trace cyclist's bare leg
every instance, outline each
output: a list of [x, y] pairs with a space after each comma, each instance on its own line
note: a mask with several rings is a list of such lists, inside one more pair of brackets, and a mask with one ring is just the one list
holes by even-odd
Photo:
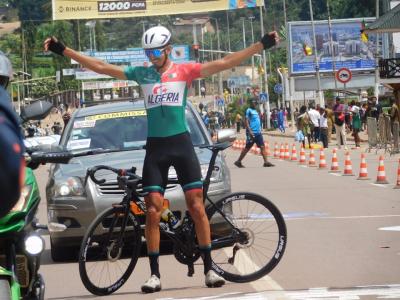
[[212, 270], [211, 247], [211, 241], [210, 226], [209, 221], [206, 214], [203, 199], [203, 193], [202, 189], [193, 189], [185, 192], [185, 196], [188, 209], [191, 216], [195, 224], [195, 228], [199, 245], [200, 252], [204, 263], [205, 284], [209, 287], [220, 287], [225, 284], [224, 279], [217, 274]]
[[194, 190], [189, 190], [185, 192], [186, 203], [190, 214], [194, 222], [198, 241], [200, 246], [208, 246], [211, 244], [210, 231], [210, 226], [209, 221], [206, 214], [204, 205], [203, 200], [203, 191], [200, 189], [192, 189]]
[[158, 263], [159, 250], [160, 240], [160, 236], [159, 225], [163, 204], [163, 195], [156, 193], [149, 193], [145, 198], [146, 207], [147, 209], [146, 220], [145, 233], [147, 248], [147, 252], [149, 256], [150, 265], [151, 271], [151, 275], [155, 275], [160, 278]]

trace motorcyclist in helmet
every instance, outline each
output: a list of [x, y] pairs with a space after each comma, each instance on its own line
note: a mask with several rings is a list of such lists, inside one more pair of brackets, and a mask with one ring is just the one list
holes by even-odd
[[9, 95], [6, 89], [13, 73], [11, 63], [4, 53], [0, 51], [0, 147], [1, 151], [0, 160], [0, 218], [7, 214], [17, 202], [20, 196], [20, 190], [24, 180], [24, 169], [25, 165], [23, 155], [23, 142], [18, 119], [12, 108]]

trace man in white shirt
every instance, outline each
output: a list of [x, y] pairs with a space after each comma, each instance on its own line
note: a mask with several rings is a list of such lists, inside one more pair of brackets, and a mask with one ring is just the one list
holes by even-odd
[[314, 142], [318, 142], [320, 138], [320, 123], [319, 125], [320, 113], [316, 110], [315, 110], [313, 105], [310, 105], [309, 108], [308, 114], [310, 118], [314, 128], [313, 129], [312, 135], [311, 135]]
[[324, 148], [328, 148], [328, 124], [327, 113], [325, 109], [324, 108], [320, 108], [319, 112], [320, 114], [320, 121], [319, 119], [320, 127], [320, 137]]

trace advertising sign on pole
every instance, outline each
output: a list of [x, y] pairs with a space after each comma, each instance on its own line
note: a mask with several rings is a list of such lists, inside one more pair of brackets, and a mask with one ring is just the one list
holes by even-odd
[[239, 0], [213, 0], [211, 6], [209, 0], [181, 0], [177, 1], [173, 0], [110, 0], [106, 1], [102, 0], [52, 0], [52, 10], [53, 20], [90, 19], [107, 19], [116, 18], [139, 17], [162, 15], [189, 14], [194, 13], [208, 13], [211, 11], [228, 10], [242, 8], [253, 8], [257, 6], [263, 6], [263, 0], [249, 0], [245, 1]]
[[[366, 24], [373, 22], [375, 18], [367, 18], [365, 19], [352, 19], [332, 20], [332, 32], [331, 30], [332, 43], [330, 39], [328, 21], [315, 21], [315, 35], [317, 51], [315, 51], [311, 24], [309, 21], [293, 22], [288, 23], [290, 58], [289, 66], [291, 74], [315, 73], [315, 53], [319, 54], [319, 68], [320, 72], [332, 72], [333, 68], [333, 58], [335, 61], [336, 70], [342, 68], [346, 68], [352, 71], [359, 70], [374, 70], [375, 66], [375, 62], [374, 53], [376, 53], [376, 34], [370, 34], [367, 41], [362, 41], [360, 31], [362, 27], [362, 21], [364, 20]], [[312, 49], [311, 53], [306, 51], [306, 47]]]

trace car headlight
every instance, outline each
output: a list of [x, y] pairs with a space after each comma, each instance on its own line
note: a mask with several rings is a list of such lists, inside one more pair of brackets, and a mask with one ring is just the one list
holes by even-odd
[[44, 239], [37, 235], [30, 235], [24, 240], [25, 248], [26, 252], [32, 255], [38, 255], [44, 250], [45, 246]]
[[32, 188], [32, 186], [30, 185], [24, 185], [26, 186], [22, 187], [19, 200], [17, 202], [11, 210], [11, 212], [14, 212], [21, 211], [24, 209], [27, 202], [29, 198]]
[[84, 188], [80, 179], [76, 177], [70, 177], [66, 180], [61, 182], [56, 183], [54, 191], [54, 195], [57, 196], [82, 196], [84, 193]]
[[[221, 174], [222, 176], [221, 168], [218, 164], [214, 165], [214, 168], [211, 175], [210, 181], [213, 182], [221, 181]], [[201, 167], [202, 179], [206, 179], [204, 178], [206, 177], [209, 165], [207, 164], [202, 164]]]

